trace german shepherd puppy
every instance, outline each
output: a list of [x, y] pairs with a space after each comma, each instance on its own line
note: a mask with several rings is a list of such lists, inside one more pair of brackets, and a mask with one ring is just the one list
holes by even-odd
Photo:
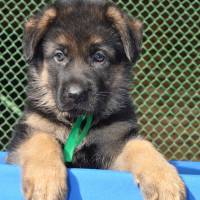
[[[58, 2], [48, 7], [38, 14], [30, 18], [25, 25], [24, 44], [24, 56], [29, 64], [27, 98], [24, 114], [15, 129], [15, 135], [10, 145], [8, 163], [17, 163], [22, 167], [23, 177], [23, 189], [26, 200], [64, 200], [67, 193], [66, 179], [67, 175], [66, 167], [97, 168], [130, 171], [135, 177], [143, 193], [145, 200], [185, 200], [185, 190], [184, 185], [177, 172], [149, 142], [136, 136], [138, 131], [136, 117], [132, 101], [128, 93], [128, 88], [131, 77], [131, 67], [139, 57], [142, 40], [142, 23], [136, 19], [129, 17], [113, 4], [104, 1], [78, 0], [68, 0]], [[76, 149], [71, 163], [64, 163], [62, 149], [70, 131], [72, 122], [83, 113], [93, 114], [94, 118], [89, 134], [82, 143]]]

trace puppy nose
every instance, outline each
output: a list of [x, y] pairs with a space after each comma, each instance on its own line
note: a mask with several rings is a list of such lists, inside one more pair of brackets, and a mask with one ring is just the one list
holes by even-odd
[[85, 93], [83, 88], [81, 86], [77, 85], [71, 85], [68, 90], [68, 92], [67, 96], [72, 99], [75, 100], [80, 99], [84, 96], [84, 92]]
[[76, 85], [71, 85], [68, 90], [68, 96], [69, 98], [76, 99], [80, 97], [83, 92], [83, 90], [80, 86]]

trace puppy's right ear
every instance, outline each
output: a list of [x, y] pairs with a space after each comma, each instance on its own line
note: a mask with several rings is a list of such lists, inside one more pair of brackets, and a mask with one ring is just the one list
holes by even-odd
[[57, 13], [55, 8], [53, 7], [49, 7], [40, 14], [32, 17], [25, 23], [25, 28], [23, 42], [23, 48], [25, 59], [27, 62], [31, 62], [34, 57], [37, 47], [42, 38], [48, 29], [51, 23], [55, 20]]

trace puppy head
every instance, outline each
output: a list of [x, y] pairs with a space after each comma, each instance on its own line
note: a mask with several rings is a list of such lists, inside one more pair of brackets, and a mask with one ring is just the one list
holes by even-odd
[[31, 76], [29, 97], [33, 101], [37, 100], [37, 105], [45, 106], [49, 109], [56, 109], [60, 112], [66, 112], [73, 116], [76, 116], [85, 112], [101, 115], [108, 115], [122, 108], [126, 102], [126, 98], [128, 98], [128, 83], [130, 71], [130, 67], [138, 58], [141, 50], [142, 32], [142, 25], [140, 21], [131, 18], [126, 15], [113, 4], [101, 2], [75, 0], [71, 1], [57, 3], [49, 7], [39, 14], [31, 18], [25, 25], [24, 46], [24, 54], [26, 59], [30, 64], [30, 76]]

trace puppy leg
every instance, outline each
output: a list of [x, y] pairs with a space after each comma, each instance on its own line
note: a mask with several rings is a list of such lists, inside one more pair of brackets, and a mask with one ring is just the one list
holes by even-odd
[[66, 193], [66, 168], [63, 162], [61, 149], [57, 141], [51, 136], [44, 133], [38, 132], [35, 133], [19, 147], [18, 151], [19, 155], [19, 160], [22, 167], [23, 179], [23, 188], [26, 200], [64, 200]]
[[130, 171], [134, 175], [136, 180], [139, 184], [144, 196], [144, 200], [185, 200], [185, 189], [184, 184], [180, 178], [175, 168], [167, 162], [161, 154], [155, 149], [151, 143], [145, 140], [139, 139], [132, 139], [125, 145], [120, 154], [116, 159], [110, 168], [112, 169]]

